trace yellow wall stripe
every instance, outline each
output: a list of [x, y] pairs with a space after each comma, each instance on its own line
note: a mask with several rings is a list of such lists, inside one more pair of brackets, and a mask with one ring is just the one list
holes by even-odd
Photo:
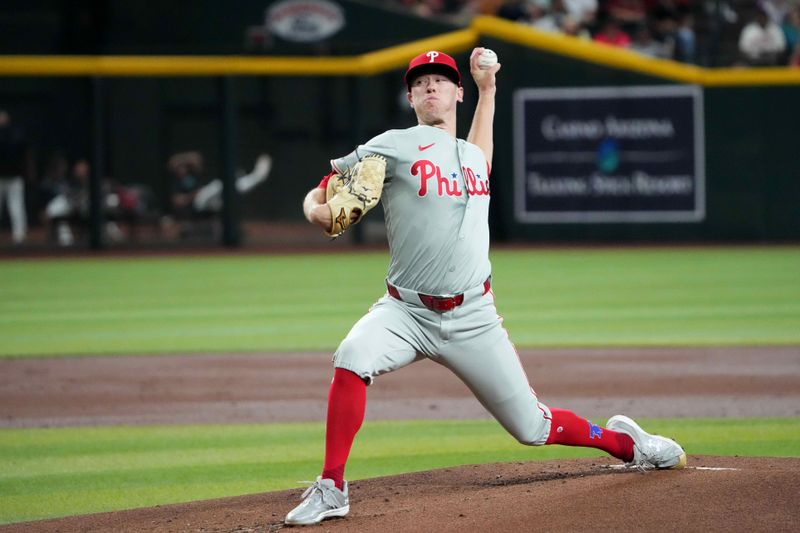
[[472, 48], [477, 40], [477, 33], [468, 29], [416, 41], [357, 56], [327, 57], [171, 56], [0, 56], [0, 76], [199, 76], [220, 75], [327, 76], [350, 75], [370, 75], [406, 66], [410, 57], [429, 50], [439, 50], [456, 53]]
[[468, 50], [474, 46], [478, 39], [478, 35], [473, 29], [467, 29], [447, 33], [440, 36], [415, 41], [362, 55], [359, 59], [363, 74], [375, 74], [397, 68], [403, 68], [407, 67], [409, 60], [417, 55], [430, 50], [438, 50], [454, 54]]
[[495, 17], [480, 16], [475, 18], [468, 28], [356, 56], [329, 57], [225, 56], [0, 56], [0, 76], [202, 76], [225, 75], [313, 76], [370, 75], [405, 67], [411, 57], [428, 50], [436, 49], [452, 53], [461, 53], [478, 44], [481, 36], [493, 37], [508, 42], [608, 67], [635, 72], [677, 82], [714, 86], [800, 85], [800, 69], [781, 68], [757, 69], [733, 68], [708, 69], [666, 60], [649, 58], [633, 52], [560, 34], [541, 31]]
[[0, 75], [11, 76], [196, 76], [223, 75], [330, 75], [357, 74], [357, 57], [265, 57], [223, 56], [15, 56], [0, 57]]

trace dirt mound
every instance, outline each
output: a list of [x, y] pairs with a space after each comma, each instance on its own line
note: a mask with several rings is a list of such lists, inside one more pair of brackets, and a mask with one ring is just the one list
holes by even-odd
[[[677, 471], [657, 471], [645, 473], [621, 468], [612, 460], [600, 459], [475, 465], [352, 482], [350, 516], [323, 522], [324, 531], [384, 532], [389, 531], [577, 531], [615, 529], [630, 531], [795, 531], [800, 519], [800, 459], [690, 456], [688, 469]], [[79, 532], [102, 531], [129, 532], [265, 532], [283, 529], [282, 516], [298, 502], [301, 489], [27, 523], [0, 527], [1, 532]]]
[[[268, 353], [252, 354], [175, 355], [154, 357], [85, 357], [0, 360], [0, 427], [63, 427], [111, 425], [300, 422], [325, 420], [327, 396], [332, 373], [330, 353]], [[567, 408], [586, 417], [603, 420], [619, 412], [634, 417], [800, 416], [800, 346], [756, 346], [752, 347], [593, 348], [522, 350], [519, 356], [541, 401], [549, 406]], [[423, 361], [378, 379], [368, 390], [367, 420], [412, 419], [489, 419], [488, 413], [452, 373], [431, 361]]]

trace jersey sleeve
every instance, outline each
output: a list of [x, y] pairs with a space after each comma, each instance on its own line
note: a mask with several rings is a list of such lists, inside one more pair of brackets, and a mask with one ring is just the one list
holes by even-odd
[[334, 175], [335, 171], [333, 171], [333, 170], [323, 177], [318, 186], [318, 188], [322, 189], [326, 189], [329, 181], [332, 176]]
[[390, 130], [371, 139], [366, 144], [360, 145], [354, 151], [347, 155], [337, 159], [331, 160], [331, 167], [335, 173], [344, 173], [351, 169], [365, 156], [371, 154], [381, 155], [387, 159], [386, 177], [389, 179], [394, 175], [397, 163], [397, 151], [396, 130]]

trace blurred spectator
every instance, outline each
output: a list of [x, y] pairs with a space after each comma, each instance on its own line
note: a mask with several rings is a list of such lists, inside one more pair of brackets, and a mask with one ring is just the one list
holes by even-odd
[[623, 27], [635, 27], [645, 22], [647, 16], [647, 12], [644, 0], [608, 0], [605, 7], [609, 15], [618, 21]]
[[718, 18], [729, 24], [734, 24], [738, 22], [739, 18], [739, 14], [729, 2], [725, 0], [704, 0], [704, 10], [707, 16], [712, 19]]
[[204, 184], [202, 183], [203, 157], [199, 152], [183, 152], [174, 154], [168, 161], [167, 167], [173, 178], [171, 201], [172, 214], [176, 216], [188, 216], [192, 214], [194, 197]]
[[[87, 159], [79, 159], [73, 164], [69, 176], [65, 177], [60, 174], [54, 176], [53, 187], [55, 195], [47, 204], [44, 211], [44, 223], [49, 235], [61, 246], [72, 246], [75, 241], [73, 229], [73, 224], [85, 222], [88, 218], [89, 204], [88, 189], [89, 185], [90, 167]], [[60, 165], [62, 161], [58, 160], [53, 163]]]
[[675, 45], [674, 54], [674, 58], [679, 61], [692, 64], [696, 62], [696, 38], [694, 28], [694, 17], [690, 12], [685, 12], [679, 15], [677, 30], [676, 28], [674, 44]]
[[783, 21], [782, 28], [786, 44], [786, 49], [791, 52], [795, 50], [800, 42], [800, 6], [792, 9], [787, 13]]
[[499, 7], [496, 14], [498, 17], [513, 21], [525, 23], [533, 21], [531, 6], [526, 0], [506, 0]]
[[652, 18], [652, 29], [653, 37], [661, 46], [664, 51], [664, 57], [671, 58], [675, 57], [676, 38], [678, 29], [678, 21], [680, 17], [680, 13], [677, 5], [671, 0], [661, 0], [654, 6], [651, 14]]
[[788, 65], [791, 67], [800, 68], [800, 42], [795, 48], [789, 59]]
[[29, 145], [21, 131], [12, 127], [10, 114], [4, 110], [0, 109], [0, 219], [3, 213], [4, 203], [8, 208], [13, 244], [20, 244], [25, 240], [27, 233], [27, 218], [25, 202], [25, 179], [31, 177], [33, 165]]
[[640, 25], [634, 33], [632, 41], [630, 45], [630, 49], [636, 52], [647, 56], [659, 58], [669, 58], [671, 55], [671, 48], [655, 40], [651, 31], [647, 25]]
[[561, 31], [564, 19], [568, 16], [563, 0], [552, 0], [548, 9], [544, 5], [536, 6], [539, 10], [533, 23], [533, 26], [544, 31], [559, 32]]
[[[105, 225], [106, 236], [113, 241], [134, 240], [138, 237], [138, 229], [146, 221], [156, 222], [158, 218], [154, 204], [154, 196], [151, 188], [143, 184], [122, 184], [112, 179], [106, 179], [103, 184], [103, 192], [104, 212], [106, 220]], [[124, 224], [125, 232], [120, 228], [120, 223]]]
[[[170, 157], [167, 167], [174, 180], [171, 201], [171, 216], [163, 217], [162, 222], [162, 230], [171, 235], [184, 235], [191, 230], [190, 222], [216, 214], [222, 209], [222, 193], [223, 185], [221, 179], [215, 179], [205, 183], [204, 176], [204, 160], [201, 153], [194, 151], [177, 153]], [[245, 194], [267, 179], [272, 167], [272, 158], [267, 154], [260, 154], [251, 173], [237, 177], [235, 183], [236, 191], [240, 194]], [[178, 219], [185, 224], [177, 226]]]
[[677, 20], [681, 8], [675, 0], [653, 0], [648, 6], [648, 14], [652, 19], [657, 20], [664, 18], [670, 18]]
[[443, 0], [441, 14], [447, 19], [456, 24], [466, 25], [480, 10], [480, 0]]
[[585, 26], [589, 26], [594, 23], [598, 7], [598, 3], [597, 0], [564, 0], [564, 4], [569, 15], [571, 17], [576, 20], [579, 25]]
[[759, 0], [758, 5], [759, 9], [763, 10], [768, 16], [771, 22], [779, 25], [783, 22], [790, 11], [797, 6], [797, 0]]
[[42, 212], [51, 200], [66, 190], [68, 181], [69, 163], [66, 157], [61, 149], [56, 149], [49, 157], [45, 166], [41, 179], [38, 184], [36, 197], [37, 201], [35, 210], [37, 213]]
[[631, 39], [629, 35], [621, 29], [619, 22], [612, 16], [607, 16], [601, 24], [600, 30], [594, 37], [594, 41], [610, 45], [621, 47], [629, 47]]
[[419, 16], [424, 17], [429, 17], [433, 16], [434, 12], [432, 8], [429, 4], [430, 3], [423, 0], [398, 0], [400, 5], [404, 8]]
[[402, 7], [418, 16], [428, 18], [436, 17], [448, 20], [453, 23], [460, 24], [468, 24], [469, 20], [478, 12], [481, 6], [480, 0], [397, 0], [397, 3]]
[[566, 16], [562, 22], [561, 30], [564, 34], [587, 40], [591, 40], [591, 33], [583, 26], [579, 20], [571, 16]]
[[786, 48], [786, 43], [783, 32], [778, 25], [770, 21], [766, 11], [758, 10], [753, 21], [746, 25], [742, 30], [739, 40], [739, 49], [746, 63], [753, 66], [768, 66], [778, 64], [782, 53]]

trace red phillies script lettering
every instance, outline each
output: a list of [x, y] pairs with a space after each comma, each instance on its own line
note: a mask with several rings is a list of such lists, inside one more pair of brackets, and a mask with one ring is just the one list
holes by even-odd
[[462, 171], [466, 181], [468, 194], [472, 196], [490, 195], [489, 184], [489, 179], [484, 180], [480, 179], [470, 167], [462, 167]]
[[[443, 176], [440, 167], [436, 165], [430, 160], [420, 160], [413, 163], [410, 171], [412, 176], [420, 176], [420, 187], [418, 191], [418, 196], [423, 197], [428, 194], [428, 180], [435, 178], [437, 186], [437, 192], [439, 196], [453, 196], [460, 197], [463, 193], [459, 186], [458, 176], [454, 173], [449, 177]], [[467, 192], [470, 196], [483, 195], [490, 195], [488, 178], [484, 180], [477, 176], [471, 168], [466, 167], [462, 167], [462, 171], [465, 178], [467, 188]]]
[[435, 177], [438, 187], [438, 195], [441, 196], [445, 195], [450, 196], [462, 196], [462, 191], [460, 190], [458, 182], [454, 179], [451, 180], [443, 176], [439, 167], [429, 160], [419, 160], [412, 165], [411, 170], [411, 175], [420, 175], [420, 188], [417, 194], [421, 197], [426, 196], [428, 191], [428, 180]]

